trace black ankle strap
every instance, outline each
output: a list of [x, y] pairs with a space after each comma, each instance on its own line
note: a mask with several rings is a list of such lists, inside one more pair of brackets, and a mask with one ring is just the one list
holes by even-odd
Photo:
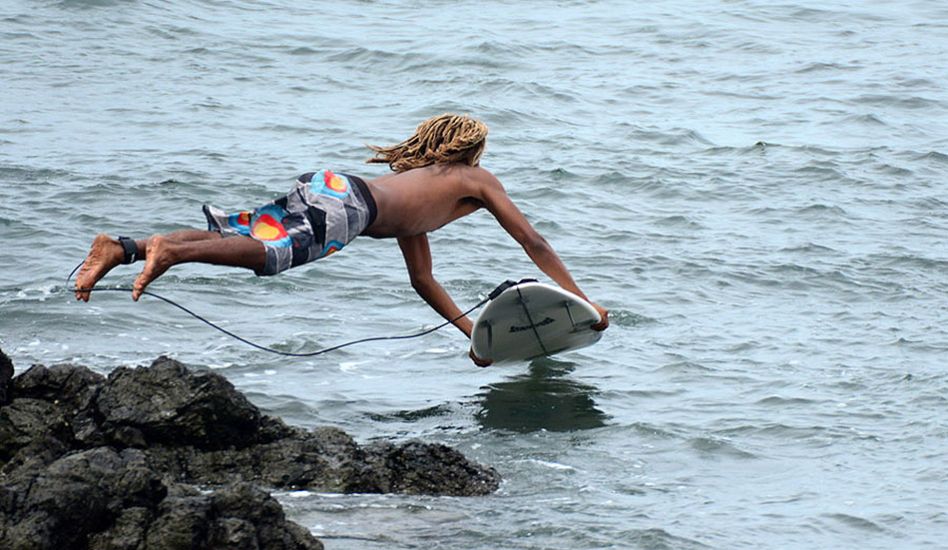
[[138, 251], [137, 243], [133, 239], [119, 235], [118, 240], [121, 245], [122, 245], [124, 253], [122, 264], [128, 264], [132, 263], [138, 259], [139, 249]]

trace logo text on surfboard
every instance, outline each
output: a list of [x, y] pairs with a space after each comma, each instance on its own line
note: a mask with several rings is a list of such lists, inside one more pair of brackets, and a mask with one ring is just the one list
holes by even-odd
[[555, 322], [554, 318], [547, 317], [536, 324], [524, 326], [510, 326], [509, 331], [511, 333], [521, 332], [550, 324]]

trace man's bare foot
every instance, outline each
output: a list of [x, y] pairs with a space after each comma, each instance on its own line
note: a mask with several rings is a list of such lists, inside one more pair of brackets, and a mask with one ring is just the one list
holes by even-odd
[[152, 236], [148, 241], [147, 248], [148, 252], [144, 268], [134, 282], [133, 287], [132, 298], [137, 301], [150, 283], [161, 275], [176, 263], [173, 251], [175, 243], [160, 235]]
[[121, 263], [124, 257], [123, 248], [119, 242], [104, 234], [100, 234], [95, 237], [88, 254], [76, 278], [75, 289], [76, 299], [88, 302], [91, 294], [90, 289], [94, 288], [95, 284], [113, 268]]

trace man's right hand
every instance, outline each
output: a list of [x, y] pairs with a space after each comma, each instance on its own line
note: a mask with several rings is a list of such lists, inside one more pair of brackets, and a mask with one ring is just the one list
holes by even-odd
[[469, 352], [469, 356], [474, 363], [479, 367], [486, 367], [492, 364], [494, 361], [487, 359], [483, 359], [476, 356], [472, 347]]
[[591, 326], [592, 329], [596, 331], [603, 331], [607, 329], [609, 325], [608, 310], [594, 303], [590, 303], [596, 310], [600, 314], [601, 321]]

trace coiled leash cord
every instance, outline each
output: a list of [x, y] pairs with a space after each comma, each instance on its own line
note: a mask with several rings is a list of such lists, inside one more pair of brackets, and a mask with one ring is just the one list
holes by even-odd
[[[507, 280], [496, 288], [484, 299], [457, 317], [432, 328], [414, 334], [389, 336], [371, 337], [350, 341], [345, 343], [311, 352], [302, 353], [286, 352], [258, 344], [240, 336], [220, 326], [174, 301], [145, 289], [142, 294], [154, 297], [181, 310], [213, 328], [247, 345], [263, 351], [284, 356], [297, 357], [312, 357], [353, 345], [375, 341], [411, 339], [426, 335], [452, 324], [495, 298], [508, 288], [517, 284], [515, 281]], [[109, 287], [105, 288], [75, 289], [82, 292], [96, 292], [109, 291], [132, 292], [133, 288], [125, 287]], [[73, 274], [82, 266], [81, 262], [72, 271], [66, 279], [66, 288]]]

